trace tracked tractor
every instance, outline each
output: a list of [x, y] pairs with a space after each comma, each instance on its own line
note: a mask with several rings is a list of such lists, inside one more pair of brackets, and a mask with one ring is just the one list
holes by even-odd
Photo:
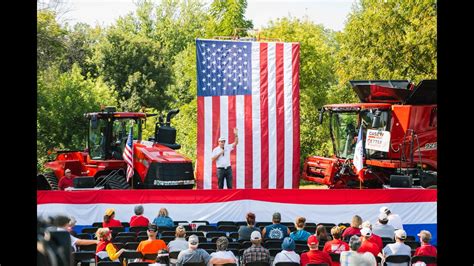
[[[329, 158], [318, 156], [309, 156], [304, 163], [302, 179], [326, 185], [330, 188], [371, 188], [394, 187], [434, 187], [437, 183], [437, 80], [425, 80], [416, 85], [406, 80], [363, 80], [361, 81], [350, 81], [351, 86], [360, 99], [360, 103], [324, 105], [320, 110], [319, 120], [320, 124], [327, 115], [333, 150], [333, 156]], [[363, 169], [359, 172], [354, 165], [354, 154], [358, 140], [358, 129], [362, 130]]]
[[[117, 189], [178, 188], [192, 188], [195, 182], [191, 160], [176, 152], [181, 146], [175, 142], [176, 138], [176, 129], [171, 127], [170, 120], [179, 112], [178, 108], [167, 113], [166, 122], [163, 115], [159, 116], [155, 125], [155, 132], [154, 137], [142, 141], [142, 128], [147, 117], [156, 116], [156, 114], [149, 114], [138, 112], [117, 112], [115, 107], [106, 107], [103, 111], [85, 114], [84, 116], [89, 125], [87, 136], [87, 148], [83, 151], [57, 151], [55, 160], [48, 162], [43, 166], [50, 171], [37, 175], [38, 189], [58, 189], [58, 180], [64, 176], [65, 169], [70, 169], [73, 175], [86, 179], [94, 178], [94, 188]], [[133, 137], [133, 161], [134, 175], [127, 182], [126, 177], [127, 164], [122, 157], [130, 130], [131, 129]]]

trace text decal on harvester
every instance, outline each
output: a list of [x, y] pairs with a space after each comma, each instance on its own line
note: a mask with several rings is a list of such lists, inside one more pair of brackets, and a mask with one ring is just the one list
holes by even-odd
[[387, 152], [389, 151], [390, 139], [390, 132], [388, 131], [382, 131], [369, 129], [367, 132], [366, 141], [366, 149], [376, 150], [379, 151]]

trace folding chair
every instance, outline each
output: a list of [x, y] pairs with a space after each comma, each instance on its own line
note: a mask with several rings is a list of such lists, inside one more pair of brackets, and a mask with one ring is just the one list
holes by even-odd
[[437, 264], [437, 257], [431, 256], [414, 256], [411, 258], [411, 262], [414, 263], [420, 261], [421, 261], [427, 264]]
[[407, 263], [407, 265], [410, 265], [411, 257], [407, 255], [390, 255], [386, 257], [384, 262], [384, 266], [387, 265], [387, 262], [396, 263]]
[[220, 221], [218, 222], [217, 223], [217, 227], [225, 225], [231, 225], [235, 226], [236, 224], [235, 222], [231, 221]]

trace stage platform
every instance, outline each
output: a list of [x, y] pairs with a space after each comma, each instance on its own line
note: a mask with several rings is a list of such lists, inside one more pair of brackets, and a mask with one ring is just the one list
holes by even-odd
[[244, 221], [246, 213], [250, 211], [255, 213], [257, 222], [271, 221], [272, 214], [277, 211], [281, 213], [283, 222], [293, 222], [297, 216], [305, 216], [308, 222], [321, 223], [349, 223], [353, 215], [358, 215], [374, 224], [377, 220], [380, 207], [386, 206], [401, 217], [407, 234], [415, 236], [422, 229], [429, 230], [433, 236], [432, 244], [436, 244], [437, 226], [437, 190], [429, 189], [367, 189], [363, 190], [351, 189], [328, 190], [316, 189], [234, 189], [230, 190], [105, 190], [71, 191], [37, 191], [37, 208], [38, 216], [48, 217], [59, 213], [74, 216], [78, 226], [90, 225], [94, 222], [102, 221], [105, 209], [113, 207], [116, 211], [116, 219], [127, 223], [133, 214], [134, 206], [140, 204], [144, 206], [145, 216], [152, 220], [157, 214], [160, 208], [164, 207], [168, 209], [171, 218], [176, 221], [208, 220], [211, 224], [220, 221]]

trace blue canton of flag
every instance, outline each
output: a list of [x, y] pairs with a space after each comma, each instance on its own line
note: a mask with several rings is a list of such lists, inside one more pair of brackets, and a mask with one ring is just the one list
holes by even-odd
[[123, 154], [123, 157], [125, 161], [127, 164], [127, 173], [126, 175], [127, 183], [131, 177], [132, 177], [134, 173], [133, 166], [133, 139], [132, 128], [131, 126], [130, 130], [125, 147]]
[[198, 91], [198, 96], [207, 96], [240, 95], [251, 94], [252, 91], [251, 84], [252, 79], [251, 74], [251, 43], [226, 41], [204, 40], [196, 40], [197, 53]]

